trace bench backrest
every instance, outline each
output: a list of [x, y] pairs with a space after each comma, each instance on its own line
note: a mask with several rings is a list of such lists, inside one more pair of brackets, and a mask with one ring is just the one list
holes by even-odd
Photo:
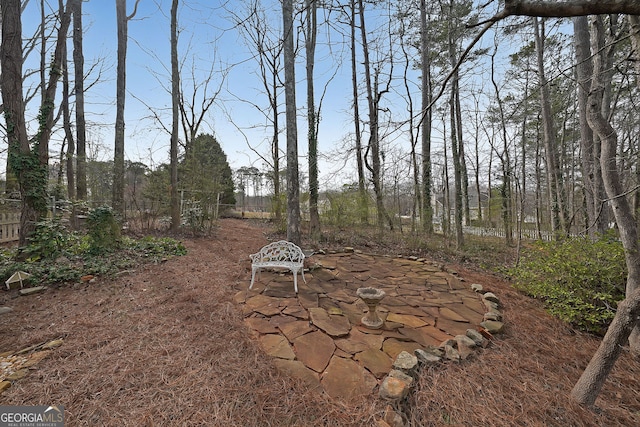
[[256, 261], [261, 262], [272, 261], [295, 262], [303, 262], [305, 256], [301, 248], [294, 244], [284, 240], [271, 243], [263, 247], [259, 252]]

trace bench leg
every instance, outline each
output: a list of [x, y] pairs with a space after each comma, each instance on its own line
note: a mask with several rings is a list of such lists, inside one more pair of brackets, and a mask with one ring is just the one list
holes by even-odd
[[252, 276], [250, 285], [249, 290], [251, 290], [253, 286], [256, 272], [257, 269], [256, 268], [252, 268]]
[[297, 270], [295, 270], [293, 271], [294, 277], [294, 287], [296, 295], [298, 293], [297, 278]]

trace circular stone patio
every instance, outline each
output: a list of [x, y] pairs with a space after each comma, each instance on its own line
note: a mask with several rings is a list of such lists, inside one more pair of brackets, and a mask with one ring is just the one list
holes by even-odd
[[[291, 272], [264, 271], [257, 276], [253, 289], [249, 290], [249, 272], [245, 288], [236, 294], [235, 299], [242, 307], [246, 323], [255, 334], [266, 354], [274, 357], [274, 364], [281, 370], [336, 398], [348, 398], [373, 392], [390, 370], [397, 355], [404, 350], [412, 354], [415, 349], [437, 346], [480, 325], [486, 310], [480, 295], [454, 273], [444, 271], [440, 265], [416, 258], [397, 258], [366, 254], [348, 249], [341, 253], [315, 254], [306, 260], [305, 283], [298, 277], [299, 294], [295, 294]], [[384, 290], [386, 295], [378, 307], [378, 314], [385, 320], [382, 329], [372, 330], [363, 326], [360, 321], [369, 308], [356, 295], [357, 288], [370, 287]]]

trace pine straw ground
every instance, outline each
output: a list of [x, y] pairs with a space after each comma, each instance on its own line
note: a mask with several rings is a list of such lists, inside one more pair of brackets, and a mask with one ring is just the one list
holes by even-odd
[[[353, 402], [336, 401], [306, 390], [304, 386], [279, 373], [245, 328], [240, 308], [233, 303], [233, 295], [248, 285], [248, 255], [266, 243], [265, 230], [242, 220], [223, 220], [214, 237], [183, 240], [190, 253], [158, 265], [149, 265], [115, 280], [102, 280], [86, 285], [65, 285], [36, 296], [15, 298], [15, 291], [0, 294], [0, 305], [11, 305], [15, 311], [0, 317], [0, 351], [16, 350], [44, 341], [64, 336], [64, 344], [36, 365], [35, 369], [0, 395], [0, 405], [63, 404], [69, 426], [375, 426], [387, 406], [373, 395]], [[400, 407], [410, 426], [640, 426], [640, 364], [624, 350], [592, 411], [576, 406], [567, 396], [599, 343], [597, 338], [580, 333], [549, 317], [537, 302], [524, 297], [496, 277], [460, 266], [452, 266], [470, 283], [479, 282], [502, 298], [507, 331], [471, 360], [425, 369], [409, 399]]]

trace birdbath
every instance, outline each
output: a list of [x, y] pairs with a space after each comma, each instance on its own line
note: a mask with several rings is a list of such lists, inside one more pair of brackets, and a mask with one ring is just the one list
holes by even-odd
[[370, 287], [363, 288], [358, 288], [356, 293], [358, 297], [366, 303], [369, 309], [368, 313], [361, 319], [363, 325], [370, 329], [380, 329], [384, 322], [378, 315], [376, 309], [379, 303], [386, 295], [384, 291]]

